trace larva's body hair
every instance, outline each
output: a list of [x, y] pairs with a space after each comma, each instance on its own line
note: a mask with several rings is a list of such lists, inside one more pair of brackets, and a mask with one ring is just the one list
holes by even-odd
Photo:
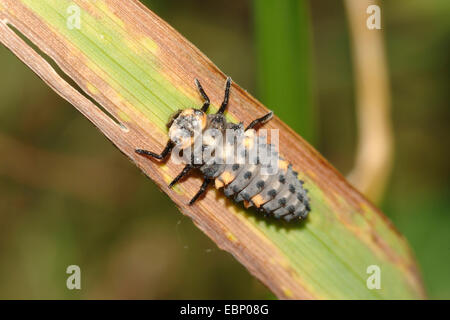
[[[168, 123], [170, 140], [161, 154], [156, 154], [146, 150], [136, 149], [137, 153], [151, 156], [158, 159], [163, 159], [176, 147], [184, 153], [192, 154], [190, 161], [194, 160], [192, 149], [194, 145], [201, 146], [201, 150], [221, 150], [222, 154], [207, 160], [201, 159], [200, 161], [187, 163], [183, 171], [171, 182], [170, 187], [177, 182], [192, 169], [197, 169], [204, 175], [204, 182], [199, 192], [195, 195], [190, 204], [197, 200], [212, 181], [217, 189], [223, 189], [224, 194], [237, 203], [242, 202], [245, 207], [254, 207], [263, 214], [288, 221], [305, 219], [310, 211], [309, 199], [307, 195], [307, 190], [303, 188], [303, 181], [299, 180], [297, 172], [293, 171], [292, 165], [279, 156], [278, 152], [266, 141], [266, 137], [259, 134], [253, 129], [256, 125], [262, 124], [272, 119], [272, 112], [261, 118], [254, 120], [245, 130], [242, 123], [236, 124], [227, 121], [223, 113], [227, 105], [231, 81], [228, 77], [224, 102], [217, 113], [207, 115], [206, 111], [209, 105], [209, 100], [198, 81], [196, 83], [201, 95], [205, 98], [205, 103], [201, 109], [187, 109], [176, 112]], [[212, 139], [208, 132], [221, 133], [223, 138], [227, 136], [227, 130], [233, 132], [235, 137], [229, 141]], [[189, 138], [182, 141], [175, 134], [181, 130], [190, 133]], [[261, 150], [265, 150], [265, 161], [261, 162], [258, 154]]]

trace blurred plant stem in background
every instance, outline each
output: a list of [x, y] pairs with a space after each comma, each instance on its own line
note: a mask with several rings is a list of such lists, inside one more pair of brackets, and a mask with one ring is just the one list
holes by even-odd
[[300, 0], [286, 0], [282, 1], [268, 0], [253, 0], [254, 29], [256, 45], [257, 64], [258, 98], [271, 109], [284, 121], [310, 143], [314, 144], [316, 136], [315, 123], [315, 112], [312, 101], [311, 82], [311, 44], [309, 11], [308, 2]]
[[[382, 31], [378, 29], [368, 29], [366, 21], [372, 13], [365, 12], [369, 6], [378, 3], [372, 0], [347, 0], [345, 1], [352, 43], [356, 98], [358, 137], [358, 142], [354, 167], [348, 178], [350, 182], [375, 203], [380, 202], [392, 170], [393, 146], [393, 138], [390, 114], [390, 95], [388, 75]], [[384, 18], [381, 14], [381, 24]]]

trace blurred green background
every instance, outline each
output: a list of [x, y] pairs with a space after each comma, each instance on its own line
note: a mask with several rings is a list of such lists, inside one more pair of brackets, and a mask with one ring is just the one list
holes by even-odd
[[[173, 203], [110, 143], [74, 108], [59, 97], [3, 46], [0, 50], [0, 128], [0, 298], [173, 298], [255, 298], [273, 298], [272, 294], [230, 255], [222, 251], [177, 210]], [[270, 1], [218, 0], [214, 1], [188, 0], [160, 0], [143, 2], [179, 31], [240, 85], [262, 101], [309, 141], [344, 175], [353, 168], [357, 139], [355, 109], [355, 88], [346, 11], [341, 1], [279, 1], [284, 4], [271, 8]], [[448, 140], [450, 22], [448, 1], [395, 0], [383, 2], [382, 21], [391, 82], [395, 151], [393, 174], [380, 206], [409, 241], [419, 262], [430, 298], [450, 299], [450, 214]], [[72, 264], [80, 265], [82, 272], [82, 291], [66, 289], [66, 267]]]

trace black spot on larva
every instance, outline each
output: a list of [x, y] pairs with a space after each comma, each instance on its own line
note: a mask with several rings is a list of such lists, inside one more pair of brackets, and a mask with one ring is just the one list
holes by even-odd
[[242, 194], [243, 199], [247, 201], [251, 200], [250, 199], [250, 195], [247, 193], [243, 193], [245, 194]]
[[277, 193], [275, 189], [272, 189], [268, 191], [268, 195], [273, 198], [275, 197]]
[[303, 202], [304, 197], [303, 197], [302, 193], [298, 192], [300, 193], [297, 193], [297, 199], [302, 202]]
[[240, 165], [238, 164], [233, 164], [232, 169], [233, 171], [237, 171], [239, 169]]
[[249, 171], [248, 171], [244, 174], [244, 178], [246, 179], [250, 179], [252, 175], [253, 174]]
[[216, 166], [214, 165], [210, 167], [207, 167], [203, 172], [203, 174], [207, 177], [213, 177], [217, 170], [218, 170]]
[[291, 183], [289, 186], [289, 190], [291, 193], [295, 193], [295, 188]]
[[236, 193], [240, 191], [238, 186], [233, 186], [233, 192]]
[[310, 206], [308, 202], [307, 203], [306, 201], [305, 206], [308, 212], [309, 211], [311, 210]]
[[293, 172], [294, 176], [297, 177], [298, 176], [298, 172], [294, 171]]
[[308, 213], [308, 211], [302, 210], [300, 213], [300, 217], [301, 219], [305, 219], [307, 217]]
[[299, 180], [300, 184], [303, 185], [304, 183], [304, 181], [303, 180]]
[[278, 203], [283, 206], [286, 204], [287, 200], [286, 198], [282, 198], [280, 199], [279, 199]]
[[279, 178], [279, 182], [284, 184], [286, 180], [285, 181], [285, 176], [284, 175], [280, 175]]
[[232, 124], [230, 127], [231, 129], [236, 130], [240, 129], [241, 125], [241, 122], [240, 124]]
[[294, 205], [290, 205], [288, 208], [288, 211], [291, 213], [295, 212], [295, 206]]
[[262, 189], [264, 187], [265, 183], [263, 180], [259, 180], [261, 181], [258, 181], [256, 185], [258, 187], [256, 188]]

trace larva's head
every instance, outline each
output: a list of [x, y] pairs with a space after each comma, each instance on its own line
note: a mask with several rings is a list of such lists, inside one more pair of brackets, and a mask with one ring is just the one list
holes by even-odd
[[194, 137], [200, 135], [205, 128], [207, 123], [207, 118], [206, 114], [202, 111], [198, 109], [191, 109], [179, 110], [173, 114], [166, 126], [169, 128], [169, 137], [175, 144], [180, 145], [184, 148], [194, 143]]

